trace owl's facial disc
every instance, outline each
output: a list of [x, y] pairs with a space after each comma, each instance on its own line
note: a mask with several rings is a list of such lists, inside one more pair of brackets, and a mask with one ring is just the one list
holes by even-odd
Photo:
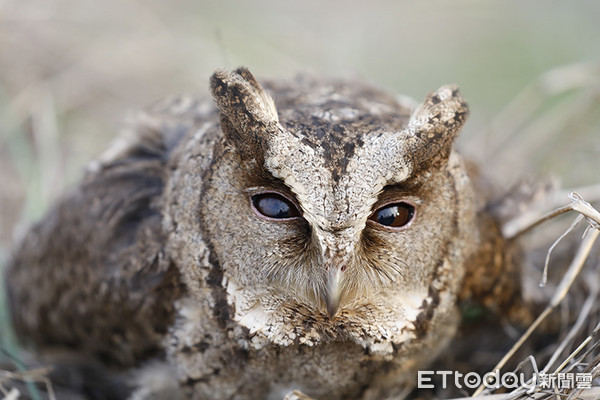
[[[452, 229], [451, 198], [443, 195], [453, 183], [444, 169], [452, 152], [452, 145], [467, 117], [468, 109], [456, 86], [445, 86], [427, 96], [423, 104], [411, 114], [390, 99], [373, 103], [360, 100], [363, 91], [354, 92], [342, 84], [324, 86], [318, 90], [319, 96], [303, 95], [287, 98], [280, 90], [279, 110], [273, 100], [245, 68], [234, 71], [217, 71], [211, 78], [211, 90], [220, 113], [225, 148], [235, 157], [245, 179], [241, 181], [226, 168], [222, 169], [223, 186], [228, 187], [229, 182], [238, 182], [243, 197], [233, 197], [236, 189], [226, 193], [234, 202], [247, 201], [248, 190], [261, 190], [251, 194], [248, 213], [240, 213], [240, 227], [247, 222], [247, 228], [234, 232], [240, 240], [230, 240], [230, 247], [252, 256], [231, 269], [240, 284], [250, 287], [276, 285], [288, 296], [314, 309], [325, 308], [330, 316], [384, 291], [393, 292], [395, 296], [404, 296], [406, 290], [417, 293], [425, 292], [447, 246], [441, 233]], [[246, 261], [253, 261], [258, 268], [243, 268]], [[264, 246], [250, 246], [258, 240], [263, 241]]]

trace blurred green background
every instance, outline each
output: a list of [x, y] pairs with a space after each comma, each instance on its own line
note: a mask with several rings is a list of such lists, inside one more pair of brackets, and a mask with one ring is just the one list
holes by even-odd
[[[553, 172], [571, 186], [600, 182], [600, 1], [592, 0], [479, 1], [475, 0], [391, 1], [280, 1], [104, 0], [0, 0], [0, 265], [4, 265], [11, 245], [31, 222], [39, 218], [57, 196], [81, 177], [86, 163], [102, 151], [129, 113], [169, 94], [186, 92], [206, 95], [209, 73], [220, 67], [248, 66], [258, 77], [288, 77], [300, 72], [361, 78], [385, 89], [419, 99], [446, 82], [459, 84], [473, 111], [459, 143], [466, 153], [481, 161], [488, 171], [507, 182], [527, 171]], [[6, 317], [0, 317], [0, 332], [7, 329]]]

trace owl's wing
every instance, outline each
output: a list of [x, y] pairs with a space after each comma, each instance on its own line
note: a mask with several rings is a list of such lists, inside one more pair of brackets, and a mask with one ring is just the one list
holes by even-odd
[[164, 252], [166, 235], [162, 227], [161, 203], [171, 151], [186, 127], [163, 123], [160, 116], [137, 125], [108, 157], [101, 159], [80, 184], [58, 202], [56, 206], [26, 235], [10, 260], [6, 273], [6, 283], [12, 317], [17, 334], [25, 342], [33, 342], [38, 348], [67, 347], [86, 354], [93, 354], [110, 363], [126, 366], [160, 351], [159, 343], [173, 316], [173, 304], [180, 291], [177, 271]]

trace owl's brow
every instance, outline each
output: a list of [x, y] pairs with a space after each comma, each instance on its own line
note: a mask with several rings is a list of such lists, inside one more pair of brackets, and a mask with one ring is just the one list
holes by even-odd
[[242, 192], [248, 194], [254, 193], [258, 191], [271, 190], [275, 190], [280, 191], [289, 192], [290, 195], [294, 195], [292, 190], [282, 181], [274, 177], [273, 180], [265, 181], [264, 184], [259, 183], [258, 185], [254, 185], [243, 189]]
[[376, 209], [386, 204], [394, 203], [400, 201], [406, 201], [410, 202], [413, 206], [420, 206], [424, 204], [424, 200], [420, 197], [412, 192], [403, 191], [387, 190], [383, 189], [377, 196], [377, 201], [373, 204], [372, 209]]
[[252, 193], [257, 191], [265, 189], [264, 188], [264, 186], [251, 186], [253, 187], [249, 187], [243, 190], [244, 193]]
[[378, 196], [387, 195], [392, 197], [395, 196], [405, 196], [409, 195], [413, 193], [423, 186], [425, 182], [419, 180], [411, 179], [410, 177], [404, 181], [400, 183], [394, 183], [386, 185], [378, 192]]

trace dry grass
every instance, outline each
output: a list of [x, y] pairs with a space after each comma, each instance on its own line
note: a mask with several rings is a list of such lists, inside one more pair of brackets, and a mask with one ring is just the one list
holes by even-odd
[[[569, 204], [544, 214], [534, 220], [524, 221], [515, 231], [513, 237], [523, 234], [540, 224], [566, 212], [573, 211], [579, 213], [574, 222], [548, 249], [546, 259], [540, 279], [540, 288], [547, 285], [547, 269], [551, 254], [556, 244], [575, 228], [582, 220], [586, 220], [588, 224], [577, 250], [569, 266], [562, 276], [545, 308], [514, 345], [490, 371], [501, 370], [520, 348], [536, 331], [544, 321], [567, 297], [574, 284], [579, 280], [578, 290], [584, 286], [588, 294], [584, 301], [570, 308], [579, 309], [579, 314], [574, 323], [564, 325], [563, 330], [568, 333], [553, 344], [554, 348], [550, 357], [542, 369], [537, 365], [536, 354], [532, 354], [519, 365], [530, 363], [535, 373], [550, 374], [582, 372], [590, 373], [593, 380], [600, 375], [600, 320], [593, 318], [600, 310], [598, 301], [600, 293], [600, 284], [598, 278], [600, 271], [600, 259], [591, 251], [600, 233], [600, 213], [580, 196], [571, 192]], [[579, 397], [585, 390], [570, 388], [563, 390], [545, 390], [540, 387], [530, 391], [528, 386], [514, 390], [502, 398], [507, 399], [529, 398], [532, 394], [541, 399], [559, 395], [570, 400]], [[585, 279], [581, 279], [580, 273], [588, 260], [591, 267], [587, 272]], [[486, 389], [483, 384], [474, 392], [474, 396], [482, 394]], [[586, 394], [592, 398], [598, 394], [595, 390]], [[595, 388], [600, 390], [600, 386]]]
[[[16, 400], [21, 398], [21, 391], [13, 386], [14, 382], [31, 383], [41, 383], [44, 385], [45, 391], [49, 400], [56, 400], [56, 396], [54, 392], [52, 384], [47, 376], [51, 369], [47, 367], [46, 368], [42, 368], [17, 372], [5, 371], [0, 371], [0, 392], [5, 396], [3, 400]], [[30, 388], [29, 393], [33, 398], [37, 397], [40, 398], [40, 395], [31, 395], [36, 391]]]

